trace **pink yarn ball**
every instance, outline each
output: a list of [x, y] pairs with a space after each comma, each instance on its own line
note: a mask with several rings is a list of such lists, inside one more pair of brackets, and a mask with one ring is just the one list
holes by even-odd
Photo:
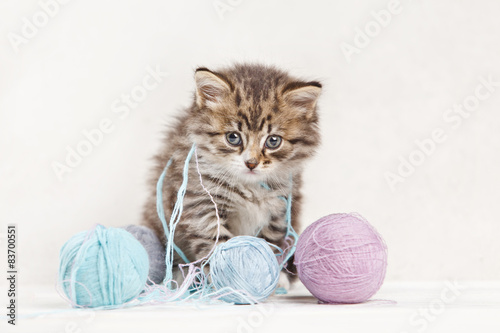
[[299, 238], [295, 255], [295, 262], [300, 280], [313, 295], [324, 303], [360, 303], [366, 301], [378, 291], [382, 284], [385, 276], [387, 264], [387, 248], [383, 240], [376, 230], [360, 215], [354, 214], [331, 214], [320, 219], [308, 227]]

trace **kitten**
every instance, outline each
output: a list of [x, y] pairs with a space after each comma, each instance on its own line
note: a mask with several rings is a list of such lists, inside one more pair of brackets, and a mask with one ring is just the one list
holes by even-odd
[[[313, 155], [320, 142], [316, 104], [321, 91], [321, 84], [315, 81], [301, 81], [274, 67], [250, 64], [239, 64], [216, 72], [200, 67], [195, 72], [196, 89], [193, 103], [179, 118], [176, 124], [168, 131], [161, 150], [155, 158], [156, 164], [151, 181], [151, 193], [144, 210], [144, 224], [152, 228], [162, 240], [166, 241], [164, 231], [156, 212], [156, 183], [168, 160], [173, 159], [165, 179], [163, 193], [165, 214], [169, 220], [182, 179], [182, 171], [186, 157], [194, 142], [197, 147], [197, 153], [204, 186], [208, 189], [217, 203], [221, 223], [219, 243], [238, 235], [248, 235], [260, 237], [282, 248], [286, 230], [285, 216], [286, 204], [279, 196], [289, 196], [291, 176], [293, 181], [292, 227], [299, 230], [299, 215], [302, 197], [301, 190], [303, 163]], [[206, 256], [213, 246], [217, 235], [217, 220], [213, 203], [201, 186], [194, 156], [189, 166], [189, 180], [185, 196], [182, 217], [176, 230], [174, 241], [191, 262]], [[289, 282], [284, 274], [280, 278], [280, 286], [288, 288]], [[293, 256], [286, 267], [294, 272]], [[174, 264], [183, 263], [177, 255]], [[266, 183], [271, 189], [263, 188], [262, 183]]]

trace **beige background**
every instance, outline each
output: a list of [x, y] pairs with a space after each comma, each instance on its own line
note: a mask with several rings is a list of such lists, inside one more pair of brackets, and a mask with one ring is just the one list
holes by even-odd
[[[378, 28], [372, 12], [387, 9], [389, 1], [105, 1], [72, 1], [60, 6], [52, 18], [15, 51], [10, 40], [14, 33], [22, 37], [23, 17], [31, 21], [42, 10], [38, 1], [2, 1], [0, 12], [0, 233], [5, 233], [7, 223], [18, 223], [20, 284], [55, 283], [59, 249], [70, 236], [97, 223], [114, 226], [138, 223], [146, 192], [146, 178], [163, 129], [175, 113], [190, 103], [193, 86], [192, 74], [197, 65], [213, 68], [236, 61], [255, 60], [284, 67], [294, 74], [323, 81], [325, 90], [320, 103], [324, 143], [316, 159], [309, 164], [306, 174], [304, 220], [306, 225], [329, 213], [355, 211], [365, 216], [383, 235], [391, 252], [387, 280], [498, 279], [500, 275], [499, 171], [500, 161], [500, 87], [481, 101], [475, 110], [455, 128], [442, 117], [448, 109], [474, 95], [481, 77], [500, 81], [500, 39], [499, 1], [401, 1], [389, 23], [369, 38], [369, 45], [357, 49], [348, 62], [340, 46], [355, 45], [356, 29]], [[113, 123], [112, 131], [60, 181], [52, 170], [53, 161], [64, 163], [68, 146], [74, 149], [85, 138], [81, 131], [95, 129], [106, 117]], [[447, 138], [392, 191], [384, 175], [397, 172], [400, 157], [417, 156], [415, 140], [430, 138], [437, 127], [443, 130]], [[112, 112], [122, 94], [131, 94], [148, 74], [146, 68], [158, 67], [169, 74], [126, 116]]]

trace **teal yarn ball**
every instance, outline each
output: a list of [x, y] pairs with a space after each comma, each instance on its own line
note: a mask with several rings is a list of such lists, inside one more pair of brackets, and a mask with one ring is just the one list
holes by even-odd
[[149, 268], [148, 254], [139, 241], [128, 232], [120, 228], [108, 228], [98, 225], [95, 229], [79, 233], [68, 240], [60, 250], [59, 285], [74, 307], [104, 307], [121, 305], [134, 299], [143, 291], [147, 281]]
[[[272, 294], [276, 287], [279, 279], [280, 267], [276, 257], [268, 243], [264, 239], [248, 236], [238, 236], [232, 238], [226, 242], [218, 245], [209, 260], [210, 268], [210, 275], [214, 288], [224, 295], [221, 299], [227, 302], [238, 304], [248, 304], [263, 301]], [[231, 291], [238, 291], [237, 293]]]

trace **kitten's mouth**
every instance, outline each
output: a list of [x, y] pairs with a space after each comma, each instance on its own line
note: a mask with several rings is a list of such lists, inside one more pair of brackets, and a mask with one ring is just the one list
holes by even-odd
[[247, 170], [242, 173], [241, 176], [242, 181], [253, 184], [262, 181], [262, 173], [258, 171], [251, 170]]

